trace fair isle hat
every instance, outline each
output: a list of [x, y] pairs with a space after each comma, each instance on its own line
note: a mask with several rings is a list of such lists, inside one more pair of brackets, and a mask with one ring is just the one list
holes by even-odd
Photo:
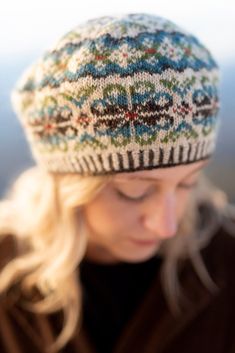
[[24, 128], [33, 156], [39, 165], [51, 172], [76, 173], [83, 175], [98, 175], [175, 166], [190, 163], [209, 158], [214, 150], [220, 123], [218, 116], [219, 106], [218, 89], [219, 77], [218, 66], [207, 48], [194, 36], [167, 19], [142, 12], [93, 18], [78, 25], [66, 34], [37, 61], [24, 72], [12, 91], [12, 105]]

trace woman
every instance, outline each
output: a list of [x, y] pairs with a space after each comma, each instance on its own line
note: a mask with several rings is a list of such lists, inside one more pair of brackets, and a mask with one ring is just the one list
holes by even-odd
[[1, 262], [0, 290], [1, 294], [0, 318], [1, 338], [1, 352], [112, 352], [116, 353], [203, 352], [235, 352], [234, 320], [235, 312], [233, 297], [235, 290], [233, 271], [235, 246], [233, 208], [224, 192], [216, 188], [202, 173], [214, 152], [219, 125], [218, 66], [208, 50], [198, 39], [167, 19], [145, 13], [98, 17], [84, 22], [65, 35], [23, 74], [12, 93], [13, 107], [23, 126], [37, 165], [20, 174], [0, 206]]

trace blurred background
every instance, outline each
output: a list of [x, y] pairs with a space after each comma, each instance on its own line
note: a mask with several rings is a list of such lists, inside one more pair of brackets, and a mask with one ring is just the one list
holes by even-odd
[[235, 74], [235, 0], [163, 0], [159, 1], [153, 0], [120, 0], [116, 2], [95, 0], [76, 1], [72, 0], [61, 1], [43, 0], [36, 2], [25, 0], [17, 1], [9, 0], [1, 3], [0, 22], [0, 154], [1, 165], [0, 170], [0, 197], [2, 197], [18, 174], [28, 167], [35, 164], [32, 158], [20, 124], [12, 109], [10, 101], [10, 92], [13, 86], [25, 68], [31, 64], [61, 36], [70, 30], [80, 22], [93, 17], [126, 12], [147, 12], [166, 17], [196, 35], [209, 48], [221, 69], [221, 115], [222, 123], [218, 138], [218, 143], [216, 151], [205, 171], [212, 181], [226, 192], [231, 202], [235, 202], [235, 190], [234, 186], [235, 174]]

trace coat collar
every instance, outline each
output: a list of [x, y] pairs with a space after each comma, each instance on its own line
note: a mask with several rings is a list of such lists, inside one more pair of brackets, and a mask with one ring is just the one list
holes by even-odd
[[[213, 272], [208, 271], [219, 290], [215, 293], [210, 292], [202, 283], [198, 277], [191, 263], [190, 259], [185, 259], [179, 269], [179, 275], [181, 287], [185, 296], [190, 299], [190, 305], [187, 306], [180, 316], [173, 316], [168, 307], [162, 288], [160, 278], [161, 272], [157, 271], [153, 284], [148, 290], [143, 299], [142, 304], [138, 306], [131, 318], [126, 324], [114, 348], [113, 353], [131, 353], [129, 351], [151, 353], [163, 353], [167, 347], [190, 323], [194, 319], [214, 301], [226, 284], [224, 278], [225, 278], [222, 263], [217, 257], [215, 263], [209, 264], [213, 258], [213, 245], [210, 244], [201, 250], [201, 255], [206, 266], [213, 268]], [[71, 343], [75, 350], [84, 353], [97, 353], [93, 345], [92, 341], [82, 325], [78, 334], [74, 336]], [[46, 316], [40, 315], [40, 320], [47, 320]], [[28, 337], [32, 339], [30, 331]], [[216, 243], [213, 238], [211, 243]], [[44, 337], [47, 342], [48, 337]], [[43, 332], [40, 333], [44, 336]]]

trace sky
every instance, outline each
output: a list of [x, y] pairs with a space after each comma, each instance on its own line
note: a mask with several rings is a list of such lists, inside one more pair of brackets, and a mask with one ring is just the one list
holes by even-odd
[[118, 13], [131, 12], [148, 12], [165, 17], [173, 21], [199, 37], [204, 44], [211, 50], [216, 59], [220, 62], [231, 62], [235, 60], [235, 41], [233, 35], [235, 32], [235, 4], [234, 0], [130, 0], [121, 0], [115, 1], [99, 0], [45, 0], [35, 1], [23, 0], [19, 1], [15, 0], [6, 0], [1, 3], [0, 22], [0, 58], [6, 58], [11, 57], [15, 62], [19, 58], [28, 55], [35, 55], [35, 58], [45, 50], [51, 46], [61, 36], [79, 23], [93, 17]]

